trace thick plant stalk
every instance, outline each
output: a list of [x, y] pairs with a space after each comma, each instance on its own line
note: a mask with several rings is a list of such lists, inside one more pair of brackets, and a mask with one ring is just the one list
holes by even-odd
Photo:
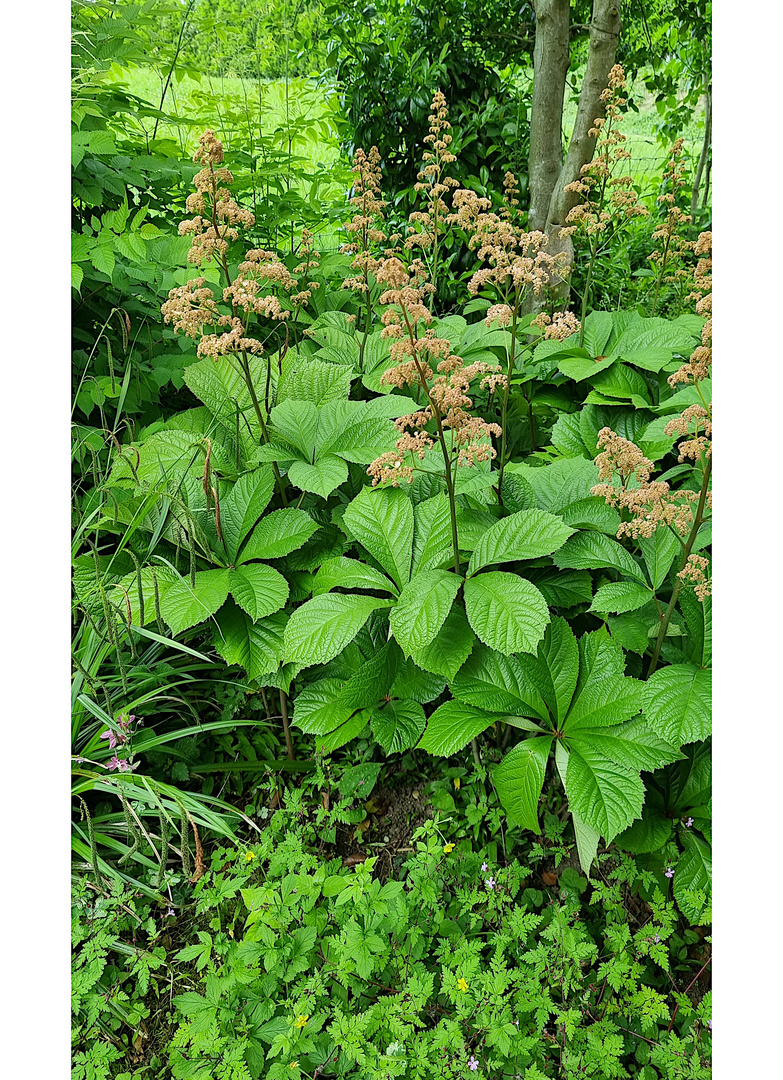
[[[704, 470], [701, 491], [696, 513], [690, 533], [683, 549], [681, 564], [680, 570], [686, 565], [696, 540], [699, 529], [704, 519], [703, 514], [707, 496], [711, 471], [711, 458], [708, 458]], [[678, 577], [669, 604], [661, 617], [661, 621], [653, 653], [647, 673], [647, 679], [651, 676], [657, 667], [663, 642], [683, 584], [682, 579]]]

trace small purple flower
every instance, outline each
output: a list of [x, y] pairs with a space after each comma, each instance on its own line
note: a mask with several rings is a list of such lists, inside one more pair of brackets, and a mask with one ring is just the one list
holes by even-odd
[[468, 1066], [471, 1071], [477, 1071], [479, 1067], [479, 1063], [477, 1059], [473, 1056], [471, 1056], [468, 1062]]
[[688, 817], [686, 821], [685, 820], [685, 825], [686, 827], [690, 827], [694, 824], [694, 820], [692, 817]]
[[495, 879], [491, 876], [485, 880], [485, 884], [488, 890], [493, 890], [495, 886]]
[[110, 760], [107, 767], [110, 771], [128, 772], [138, 768], [139, 762], [132, 764], [126, 759], [118, 759], [115, 754]]
[[486, 873], [488, 869], [488, 865], [486, 862], [482, 862], [481, 867], [481, 871], [482, 873]]
[[708, 1019], [706, 1026], [711, 1033], [712, 1029], [712, 1023], [711, 1019], [709, 1021]]
[[653, 938], [653, 942], [654, 944], [658, 944], [662, 941], [661, 940], [660, 936], [656, 933]]
[[675, 872], [673, 868], [669, 867], [666, 869], [664, 877], [665, 876], [670, 879], [673, 878]]
[[109, 747], [111, 750], [115, 749], [118, 744], [118, 740], [113, 730], [108, 729], [102, 733], [100, 737], [102, 739], [108, 739]]

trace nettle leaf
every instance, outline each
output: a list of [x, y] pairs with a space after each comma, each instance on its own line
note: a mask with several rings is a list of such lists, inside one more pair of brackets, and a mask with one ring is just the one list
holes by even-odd
[[235, 561], [240, 545], [267, 508], [274, 486], [274, 474], [271, 467], [263, 467], [240, 477], [226, 497], [221, 500], [220, 511], [220, 518], [226, 551], [230, 560]]
[[647, 584], [644, 574], [628, 552], [616, 541], [601, 533], [591, 531], [580, 532], [569, 538], [553, 557], [555, 564], [562, 569], [593, 569], [612, 568], [632, 578], [643, 585]]
[[425, 729], [426, 721], [424, 710], [420, 703], [410, 700], [397, 700], [393, 699], [369, 710], [370, 722], [374, 737], [387, 754], [400, 753], [415, 746]]
[[537, 661], [528, 656], [505, 656], [478, 642], [469, 657], [450, 681], [450, 688], [455, 698], [472, 706], [491, 712], [536, 718], [545, 722], [548, 717], [547, 708], [536, 684], [534, 669]]
[[312, 463], [296, 460], [290, 466], [288, 472], [288, 478], [293, 485], [303, 491], [312, 492], [325, 498], [348, 478], [348, 466], [342, 458], [331, 455], [317, 458], [316, 463]]
[[427, 728], [417, 747], [434, 755], [447, 757], [462, 749], [475, 737], [494, 723], [496, 717], [457, 701], [452, 700], [443, 704], [427, 719]]
[[413, 546], [412, 573], [415, 573], [440, 567], [453, 558], [450, 509], [448, 500], [444, 494], [440, 493], [413, 506], [415, 523]]
[[282, 557], [300, 548], [317, 530], [318, 526], [306, 512], [292, 508], [287, 508], [274, 511], [263, 519], [255, 528], [240, 554], [239, 561], [245, 563], [253, 559], [270, 559]]
[[516, 652], [534, 652], [550, 619], [549, 611], [543, 596], [532, 583], [511, 573], [501, 572], [487, 572], [465, 581], [464, 591], [467, 617], [475, 633], [485, 644], [507, 655]]
[[414, 531], [414, 516], [412, 504], [403, 490], [396, 488], [378, 490], [366, 486], [346, 508], [343, 518], [344, 523], [354, 537], [378, 562], [390, 575], [398, 586], [402, 586], [409, 581]]
[[674, 896], [680, 909], [691, 924], [700, 925], [710, 918], [708, 911], [710, 903], [712, 876], [712, 855], [710, 846], [700, 837], [691, 832], [685, 832], [682, 837], [685, 852], [678, 861], [674, 878], [673, 887]]
[[609, 842], [641, 814], [644, 798], [644, 786], [638, 774], [613, 762], [592, 746], [589, 738], [569, 739], [570, 746], [565, 783], [569, 806], [589, 826], [598, 831]]
[[283, 637], [287, 616], [280, 612], [255, 622], [233, 602], [228, 601], [217, 614], [213, 641], [216, 649], [229, 665], [237, 665], [244, 668], [251, 679], [259, 679], [278, 669], [283, 655]]
[[390, 615], [390, 625], [395, 637], [406, 654], [422, 649], [431, 643], [442, 627], [462, 583], [462, 578], [453, 573], [443, 570], [426, 570], [415, 575], [402, 589], [399, 600]]
[[534, 559], [551, 554], [563, 545], [573, 531], [565, 525], [559, 517], [538, 509], [530, 509], [520, 511], [496, 522], [480, 539], [474, 550], [469, 563], [468, 574], [472, 575], [485, 566], [504, 562]]
[[264, 564], [256, 563], [230, 569], [228, 582], [230, 591], [236, 602], [254, 620], [270, 615], [284, 606], [288, 598], [289, 592], [288, 582], [277, 570]]
[[596, 592], [589, 610], [602, 613], [618, 614], [639, 609], [649, 603], [653, 599], [653, 594], [650, 589], [634, 582], [621, 581], [608, 583], [601, 586]]
[[644, 685], [643, 702], [644, 715], [658, 734], [674, 745], [680, 745], [708, 738], [711, 731], [711, 671], [679, 663], [656, 671]]
[[171, 629], [172, 634], [176, 635], [208, 618], [218, 610], [227, 599], [229, 587], [229, 571], [222, 569], [197, 572], [195, 576], [195, 587], [191, 586], [189, 578], [181, 578], [171, 583], [165, 593], [160, 599], [160, 607], [162, 616]]
[[499, 766], [492, 771], [491, 778], [499, 799], [511, 822], [539, 834], [538, 803], [541, 793], [549, 754], [554, 736], [537, 736], [522, 741], [507, 754]]
[[327, 593], [313, 598], [295, 610], [290, 618], [285, 630], [286, 661], [308, 666], [326, 663], [338, 654], [356, 635], [373, 611], [391, 606], [391, 602], [356, 594]]
[[378, 590], [397, 595], [397, 589], [386, 575], [362, 562], [344, 557], [334, 557], [322, 563], [314, 579], [312, 590], [313, 596], [328, 592], [337, 587], [355, 589], [369, 589]]
[[467, 620], [464, 610], [461, 605], [454, 605], [451, 609], [438, 634], [427, 646], [422, 649], [412, 651], [411, 656], [415, 663], [426, 671], [452, 680], [467, 659], [476, 643], [476, 638]]
[[667, 528], [657, 528], [651, 538], [640, 538], [639, 544], [649, 578], [655, 591], [663, 584], [675, 558], [680, 553], [680, 543], [675, 535]]

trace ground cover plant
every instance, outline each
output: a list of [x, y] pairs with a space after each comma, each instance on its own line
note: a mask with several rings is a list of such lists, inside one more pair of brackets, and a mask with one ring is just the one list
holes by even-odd
[[[73, 281], [84, 298], [93, 271], [108, 278], [94, 294], [93, 344], [74, 353], [74, 1076], [85, 1077], [465, 1076], [698, 1078], [710, 1076], [711, 234], [694, 223], [684, 140], [673, 139], [654, 199], [645, 198], [627, 161], [625, 70], [609, 63], [590, 124], [590, 142], [559, 223], [530, 228], [531, 206], [509, 153], [499, 185], [472, 184], [445, 94], [433, 88], [409, 206], [386, 196], [384, 160], [376, 145], [355, 147], [342, 202], [330, 187], [298, 203], [285, 184], [258, 191], [239, 127], [224, 142], [217, 121], [190, 138], [190, 164], [166, 135], [164, 156], [135, 154], [134, 183], [124, 184], [138, 101], [98, 66], [82, 77], [75, 159], [77, 254], [93, 268]], [[619, 252], [649, 241], [630, 305], [605, 305]], [[339, 251], [318, 246], [322, 222], [341, 229]], [[112, 115], [129, 118], [121, 145]], [[74, 326], [87, 345], [89, 318]]]

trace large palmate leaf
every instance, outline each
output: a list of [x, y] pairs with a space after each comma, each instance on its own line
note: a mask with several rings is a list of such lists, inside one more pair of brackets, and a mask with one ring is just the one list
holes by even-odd
[[274, 485], [274, 474], [271, 467], [265, 466], [240, 477], [227, 496], [222, 499], [220, 509], [220, 518], [226, 552], [230, 561], [235, 561], [242, 542], [264, 512], [271, 498]]
[[427, 727], [418, 747], [434, 755], [447, 757], [461, 749], [494, 722], [497, 717], [457, 701], [451, 700], [442, 705], [427, 719]]
[[592, 746], [588, 739], [572, 740], [569, 754], [565, 785], [570, 808], [584, 821], [599, 832], [609, 842], [641, 814], [644, 798], [644, 786], [638, 774], [630, 769], [618, 765]]
[[711, 730], [711, 672], [682, 663], [657, 670], [644, 685], [643, 704], [644, 715], [659, 735], [672, 744], [680, 745], [708, 738]]
[[234, 599], [254, 621], [277, 611], [285, 605], [289, 594], [288, 582], [279, 572], [272, 567], [259, 563], [253, 563], [229, 569], [228, 574], [229, 589]]
[[414, 531], [414, 515], [411, 503], [404, 491], [400, 489], [374, 489], [366, 486], [345, 510], [343, 521], [355, 539], [373, 556], [400, 588], [409, 581]]
[[414, 700], [393, 699], [367, 710], [374, 737], [383, 748], [386, 754], [400, 753], [415, 746], [425, 728], [426, 721], [423, 706]]
[[285, 636], [286, 661], [306, 666], [326, 663], [338, 654], [356, 635], [374, 610], [391, 606], [391, 601], [383, 601], [365, 595], [328, 593], [312, 598], [293, 612], [286, 627]]
[[531, 582], [510, 573], [494, 571], [480, 574], [465, 582], [464, 591], [467, 617], [474, 631], [484, 643], [506, 655], [517, 652], [534, 652], [543, 635], [550, 618], [548, 608], [542, 595]]
[[573, 531], [565, 525], [559, 517], [538, 509], [521, 510], [495, 523], [480, 539], [471, 556], [468, 572], [471, 576], [484, 566], [505, 562], [532, 559], [551, 554], [563, 545]]
[[360, 561], [343, 557], [334, 557], [323, 562], [316, 574], [312, 589], [313, 596], [328, 592], [337, 587], [356, 589], [369, 589], [378, 590], [397, 595], [397, 589], [388, 577], [376, 569]]
[[206, 619], [217, 611], [227, 599], [229, 588], [229, 571], [222, 569], [197, 572], [195, 576], [195, 583], [192, 587], [189, 578], [181, 578], [171, 583], [160, 601], [161, 613], [174, 636]]
[[390, 624], [393, 634], [406, 654], [426, 648], [433, 640], [443, 625], [462, 582], [462, 578], [453, 573], [443, 570], [425, 570], [413, 576], [403, 588], [398, 602], [390, 614]]
[[284, 556], [298, 549], [311, 537], [318, 527], [309, 515], [300, 509], [286, 508], [275, 511], [263, 518], [255, 528], [240, 553], [239, 561], [245, 563], [255, 559], [272, 559]]
[[228, 664], [244, 667], [251, 679], [260, 679], [278, 669], [283, 655], [283, 637], [287, 616], [280, 612], [255, 622], [235, 604], [229, 600], [216, 615], [216, 626], [213, 637], [215, 648]]
[[537, 661], [528, 656], [506, 656], [478, 643], [470, 656], [451, 680], [450, 687], [455, 698], [470, 705], [489, 712], [535, 718], [545, 722], [548, 716], [546, 705], [536, 684], [537, 673], [534, 669]]
[[511, 822], [536, 833], [540, 833], [537, 807], [543, 785], [547, 762], [553, 739], [552, 735], [534, 737], [523, 740], [506, 755], [502, 762], [492, 773], [492, 781], [498, 794], [499, 799]]
[[419, 667], [430, 673], [443, 676], [449, 680], [453, 679], [470, 654], [477, 640], [467, 620], [464, 610], [461, 605], [454, 605], [435, 638], [425, 648], [412, 651], [412, 658]]

